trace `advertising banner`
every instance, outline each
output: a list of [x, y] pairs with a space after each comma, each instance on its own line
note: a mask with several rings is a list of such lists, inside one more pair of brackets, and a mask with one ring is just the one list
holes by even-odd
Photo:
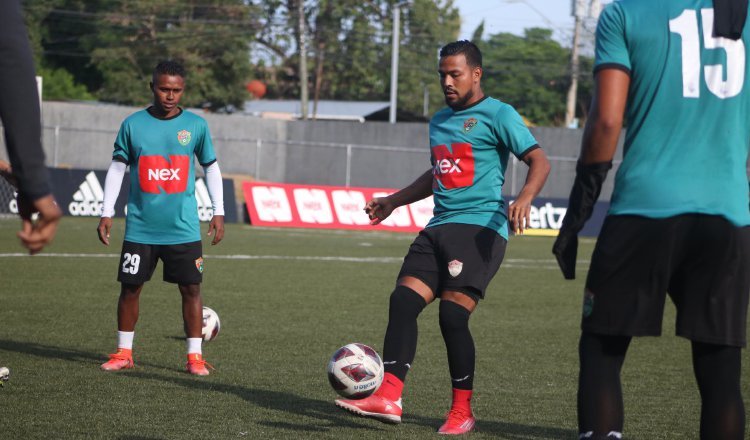
[[[434, 205], [431, 197], [398, 209], [380, 225], [372, 226], [364, 210], [365, 204], [372, 198], [385, 196], [397, 191], [396, 189], [300, 185], [263, 182], [243, 182], [243, 191], [251, 224], [261, 226], [338, 229], [384, 230], [406, 232], [416, 232], [424, 228], [432, 216]], [[528, 235], [543, 235], [556, 236], [566, 212], [567, 200], [539, 198], [535, 202], [531, 209]], [[602, 223], [608, 209], [608, 203], [600, 202], [596, 206], [592, 217], [580, 235], [587, 236], [596, 236], [601, 228]]]
[[[85, 217], [97, 217], [101, 215], [104, 192], [103, 187], [107, 171], [93, 170], [67, 169], [49, 168], [53, 193], [64, 214], [68, 216]], [[200, 221], [209, 221], [213, 213], [209, 194], [203, 178], [197, 178], [195, 185], [195, 193]], [[229, 179], [224, 179], [223, 184], [225, 207], [225, 222], [238, 222], [233, 181]], [[115, 217], [124, 217], [126, 213], [126, 204], [130, 186], [129, 173], [126, 173], [115, 208]], [[6, 189], [9, 195], [3, 198], [0, 208], [0, 213], [11, 213], [15, 215], [18, 211], [17, 206], [12, 188], [3, 181], [0, 185], [5, 185], [0, 190]]]

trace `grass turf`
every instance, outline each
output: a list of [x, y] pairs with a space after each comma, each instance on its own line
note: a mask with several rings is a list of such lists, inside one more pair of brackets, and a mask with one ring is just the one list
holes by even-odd
[[[11, 379], [0, 391], [0, 438], [105, 438], [128, 439], [235, 438], [427, 438], [433, 436], [449, 404], [450, 390], [445, 351], [437, 323], [437, 306], [428, 307], [421, 315], [418, 354], [404, 394], [405, 416], [402, 425], [392, 426], [353, 416], [334, 407], [325, 369], [329, 356], [340, 346], [353, 341], [368, 343], [380, 351], [387, 318], [388, 296], [412, 235], [404, 234], [266, 229], [230, 224], [224, 242], [214, 247], [205, 241], [204, 303], [219, 312], [223, 330], [216, 340], [204, 345], [205, 358], [217, 368], [210, 377], [200, 378], [184, 374], [184, 346], [179, 296], [175, 286], [161, 282], [161, 266], [144, 289], [135, 341], [136, 370], [104, 374], [97, 367], [115, 347], [118, 255], [124, 224], [116, 220], [110, 247], [101, 246], [95, 236], [96, 219], [65, 218], [54, 244], [36, 258], [12, 254], [23, 253], [14, 236], [18, 220], [0, 220], [0, 364], [11, 368]], [[551, 238], [512, 237], [505, 261], [470, 323], [478, 352], [474, 405], [478, 423], [472, 438], [529, 439], [577, 439], [575, 401], [577, 374], [577, 344], [583, 280], [587, 264], [580, 263], [578, 280], [564, 282], [550, 254]], [[638, 338], [631, 346], [623, 372], [626, 415], [625, 434], [628, 439], [698, 438], [699, 399], [692, 375], [689, 343], [673, 336], [674, 308], [668, 304], [662, 338]], [[583, 240], [580, 259], [587, 260], [594, 242]], [[750, 395], [747, 366], [742, 380], [745, 397]], [[750, 365], [747, 351], [743, 351], [743, 364]]]

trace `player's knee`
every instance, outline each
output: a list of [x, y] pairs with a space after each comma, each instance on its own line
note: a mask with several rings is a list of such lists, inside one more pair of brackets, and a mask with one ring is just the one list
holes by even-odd
[[414, 318], [419, 315], [426, 306], [425, 299], [413, 290], [407, 287], [399, 285], [395, 288], [390, 297], [389, 308], [389, 315], [390, 319], [405, 317]]
[[461, 305], [451, 301], [441, 299], [439, 309], [439, 319], [440, 327], [443, 332], [449, 331], [448, 332], [466, 329], [468, 328], [468, 324], [471, 313], [470, 311]]

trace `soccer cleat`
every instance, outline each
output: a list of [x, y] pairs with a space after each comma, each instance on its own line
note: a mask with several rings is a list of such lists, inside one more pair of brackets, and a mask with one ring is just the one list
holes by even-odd
[[397, 424], [401, 422], [402, 409], [401, 406], [401, 398], [396, 402], [379, 395], [372, 395], [365, 398], [357, 400], [345, 399], [339, 399], [335, 400], [335, 404], [340, 407], [356, 414], [377, 419], [383, 422]]
[[101, 365], [101, 369], [105, 371], [116, 371], [124, 369], [129, 369], [134, 368], [134, 363], [132, 357], [132, 350], [119, 348], [116, 353], [109, 355], [109, 360]]
[[461, 409], [453, 408], [446, 414], [446, 422], [438, 429], [438, 434], [449, 435], [461, 435], [469, 432], [475, 427], [475, 419], [470, 410], [466, 411]]
[[206, 376], [210, 374], [208, 368], [214, 369], [214, 367], [212, 366], [203, 359], [201, 354], [194, 353], [192, 354], [188, 354], [188, 360], [186, 366], [187, 372], [193, 375]]

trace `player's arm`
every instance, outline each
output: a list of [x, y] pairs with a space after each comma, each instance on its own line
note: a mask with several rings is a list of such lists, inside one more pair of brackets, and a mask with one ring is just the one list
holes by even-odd
[[432, 169], [429, 169], [408, 186], [395, 193], [385, 197], [375, 198], [369, 201], [364, 208], [371, 221], [371, 224], [375, 225], [386, 219], [395, 209], [401, 206], [410, 204], [423, 199], [433, 194], [432, 187], [433, 180]]
[[627, 71], [616, 68], [606, 68], [599, 71], [596, 75], [591, 111], [584, 130], [581, 153], [576, 169], [576, 176], [569, 200], [567, 211], [557, 239], [553, 247], [553, 252], [556, 256], [565, 278], [575, 279], [575, 263], [577, 256], [577, 236], [592, 213], [608, 171], [611, 167], [622, 125], [630, 81], [630, 77]]
[[508, 219], [513, 232], [521, 235], [530, 221], [531, 204], [534, 198], [538, 195], [545, 183], [551, 168], [546, 155], [541, 148], [536, 148], [523, 155], [521, 159], [529, 168], [524, 185], [515, 200], [508, 208]]
[[115, 156], [109, 167], [105, 180], [103, 205], [102, 214], [97, 230], [99, 240], [105, 245], [109, 245], [110, 232], [112, 225], [112, 218], [115, 213], [115, 204], [119, 194], [124, 177], [127, 165], [119, 156]]
[[208, 236], [213, 235], [212, 246], [218, 243], [223, 239], [224, 233], [224, 213], [223, 186], [221, 173], [217, 160], [210, 164], [203, 166], [207, 185], [212, 204], [213, 216], [209, 225]]

